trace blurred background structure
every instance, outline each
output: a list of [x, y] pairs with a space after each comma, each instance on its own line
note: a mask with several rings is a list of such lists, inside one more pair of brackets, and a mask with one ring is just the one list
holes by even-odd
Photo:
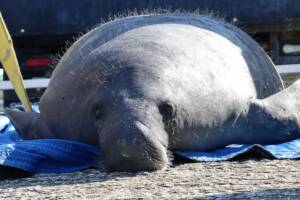
[[[209, 13], [219, 17], [223, 18], [227, 21], [236, 25], [251, 35], [262, 47], [269, 55], [275, 64], [278, 70], [284, 78], [286, 86], [299, 77], [300, 69], [300, 2], [295, 0], [182, 0], [68, 0], [13, 0], [0, 0], [0, 9], [7, 24], [9, 30], [13, 38], [15, 48], [19, 61], [29, 96], [31, 101], [38, 101], [49, 81], [52, 71], [60, 57], [68, 46], [77, 38], [80, 33], [84, 33], [102, 21], [107, 21], [116, 16], [137, 13], [150, 13], [154, 10], [161, 12], [175, 11], [182, 10], [194, 12], [195, 10], [200, 13]], [[2, 99], [3, 106], [8, 106], [12, 103], [18, 100], [9, 82], [0, 81], [0, 89], [3, 90]], [[7, 81], [7, 76], [1, 71], [1, 78]]]

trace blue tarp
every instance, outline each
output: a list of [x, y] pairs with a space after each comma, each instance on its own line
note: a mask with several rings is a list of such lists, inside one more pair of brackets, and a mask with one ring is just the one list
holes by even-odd
[[[19, 137], [17, 133], [7, 117], [0, 114], [0, 165], [18, 168], [33, 173], [55, 173], [72, 172], [98, 166], [101, 159], [100, 149], [94, 146], [72, 141], [55, 139], [23, 140]], [[210, 152], [184, 151], [178, 151], [174, 153], [192, 160], [201, 162], [218, 161], [222, 161], [229, 160], [246, 153], [250, 151], [253, 151], [262, 156], [267, 158], [288, 159], [300, 159], [300, 137], [299, 139], [285, 143], [276, 145], [231, 145], [221, 149]]]
[[0, 128], [1, 132], [0, 139], [0, 165], [18, 168], [33, 173], [56, 173], [73, 172], [89, 168], [99, 166], [100, 150], [95, 146], [94, 146], [72, 141], [56, 139], [22, 140], [17, 133], [7, 117], [2, 115], [0, 118]]
[[272, 145], [261, 145], [257, 144], [249, 145], [230, 145], [224, 148], [216, 150], [211, 152], [189, 151], [181, 151], [175, 152], [178, 154], [189, 159], [200, 162], [223, 161], [230, 160], [237, 157], [247, 153], [252, 152], [258, 154], [262, 157], [266, 158], [279, 159], [300, 159], [300, 139], [280, 144]]

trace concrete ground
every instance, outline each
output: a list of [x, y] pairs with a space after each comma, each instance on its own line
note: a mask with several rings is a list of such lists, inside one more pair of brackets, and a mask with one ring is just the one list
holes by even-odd
[[[300, 160], [296, 161], [288, 160], [262, 160], [260, 161], [250, 160], [243, 161], [206, 163], [187, 163], [174, 166], [162, 171], [152, 172], [128, 173], [107, 173], [96, 170], [88, 170], [81, 172], [65, 174], [48, 174], [36, 175], [32, 177], [13, 180], [0, 181], [0, 199], [108, 199], [214, 199], [300, 199]], [[288, 85], [295, 79], [300, 76], [285, 76], [285, 84]]]
[[9, 181], [4, 181], [0, 182], [0, 199], [300, 199], [300, 160], [296, 161], [288, 160], [262, 160], [260, 161], [250, 160], [245, 161], [202, 163], [191, 163], [181, 164], [161, 171], [153, 172], [127, 173], [107, 173], [96, 170], [88, 170], [81, 172], [66, 174], [51, 174], [37, 175], [33, 177]]

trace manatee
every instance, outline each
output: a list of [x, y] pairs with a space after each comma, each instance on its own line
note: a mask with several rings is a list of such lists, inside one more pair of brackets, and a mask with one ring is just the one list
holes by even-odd
[[150, 171], [165, 168], [170, 163], [169, 152], [180, 150], [210, 151], [233, 143], [253, 144], [273, 144], [288, 141], [299, 137], [300, 117], [299, 113], [300, 103], [300, 82], [298, 81], [288, 88], [284, 88], [282, 81], [269, 57], [253, 39], [237, 27], [218, 19], [204, 15], [172, 13], [168, 14], [144, 15], [122, 18], [103, 24], [90, 31], [74, 43], [63, 56], [55, 68], [48, 87], [40, 100], [40, 113], [23, 112], [10, 109], [5, 110], [22, 138], [27, 139], [55, 138], [77, 141], [93, 145], [98, 145], [101, 151], [101, 161], [105, 169], [112, 171]]

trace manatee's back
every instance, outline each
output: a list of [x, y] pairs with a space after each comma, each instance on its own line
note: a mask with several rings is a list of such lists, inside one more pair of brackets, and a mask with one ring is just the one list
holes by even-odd
[[[161, 42], [170, 43], [160, 46], [173, 48], [171, 47], [175, 45], [171, 53], [174, 54], [174, 58], [178, 57], [174, 49], [175, 47], [184, 52], [191, 50], [193, 54], [191, 59], [194, 63], [198, 63], [199, 70], [203, 74], [207, 70], [214, 74], [222, 73], [222, 77], [219, 84], [225, 85], [228, 80], [235, 76], [239, 76], [241, 80], [237, 79], [238, 82], [229, 81], [232, 87], [238, 87], [243, 88], [243, 80], [248, 79], [251, 75], [250, 82], [246, 85], [254, 84], [256, 96], [259, 98], [264, 98], [279, 91], [283, 88], [282, 82], [271, 61], [257, 43], [246, 34], [237, 28], [231, 25], [207, 16], [200, 15], [174, 14], [167, 14], [165, 15], [141, 16], [131, 17], [120, 19], [101, 25], [79, 39], [66, 53], [62, 59], [63, 64], [58, 65], [53, 75], [53, 79], [59, 74], [60, 69], [74, 68], [74, 63], [78, 64], [82, 62], [97, 49], [102, 49], [110, 47], [112, 41], [117, 40], [119, 46], [127, 47], [128, 42], [121, 40], [123, 35], [123, 39], [130, 35], [135, 36], [133, 45], [139, 45], [139, 42], [143, 43], [147, 42], [143, 36], [136, 34], [148, 32], [151, 40], [155, 43]], [[165, 33], [158, 39], [157, 37], [163, 32]], [[173, 35], [165, 34], [173, 31]], [[179, 43], [185, 43], [180, 46]]]

